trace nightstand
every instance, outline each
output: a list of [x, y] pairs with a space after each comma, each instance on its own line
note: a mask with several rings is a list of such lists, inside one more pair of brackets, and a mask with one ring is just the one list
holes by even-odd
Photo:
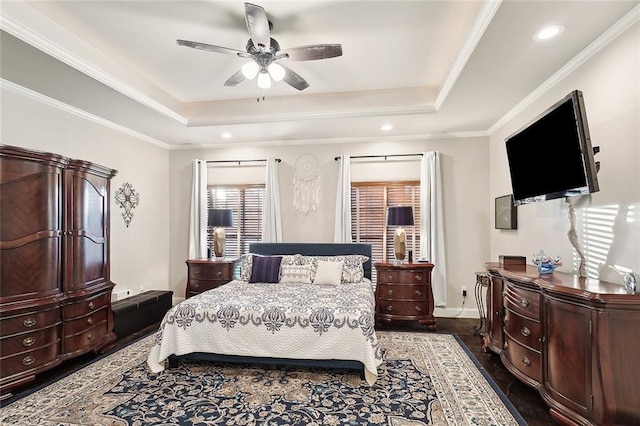
[[204, 259], [198, 259], [194, 260], [187, 260], [186, 262], [188, 269], [188, 278], [185, 295], [185, 299], [203, 292], [220, 286], [229, 282], [233, 279], [233, 269], [236, 259], [216, 259], [212, 260]]
[[421, 325], [427, 325], [429, 330], [436, 330], [436, 320], [433, 314], [434, 304], [431, 282], [431, 272], [434, 266], [430, 263], [374, 263], [377, 273], [376, 300], [376, 323], [381, 321], [389, 323], [394, 320], [410, 320], [417, 321]]

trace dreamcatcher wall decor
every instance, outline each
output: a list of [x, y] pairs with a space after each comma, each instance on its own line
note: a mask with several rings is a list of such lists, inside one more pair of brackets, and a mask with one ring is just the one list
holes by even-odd
[[311, 211], [316, 211], [321, 201], [320, 184], [320, 172], [319, 161], [314, 155], [306, 153], [299, 155], [294, 164], [294, 176], [293, 181], [294, 191], [293, 204], [294, 210], [302, 212], [306, 215]]
[[115, 195], [115, 199], [120, 208], [125, 210], [121, 214], [124, 220], [126, 226], [128, 227], [132, 220], [133, 216], [133, 208], [139, 205], [140, 195], [135, 191], [130, 183], [125, 182], [120, 189], [116, 190]]

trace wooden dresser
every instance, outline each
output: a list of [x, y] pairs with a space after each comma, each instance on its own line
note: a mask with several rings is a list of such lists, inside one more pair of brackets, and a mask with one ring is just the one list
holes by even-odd
[[203, 259], [186, 260], [188, 271], [188, 278], [185, 295], [185, 299], [203, 292], [220, 286], [227, 283], [233, 279], [233, 270], [236, 259], [217, 259], [213, 260]]
[[0, 145], [0, 276], [0, 393], [4, 398], [14, 388], [34, 379], [36, 374], [56, 366], [66, 359], [91, 351], [95, 352], [117, 339], [113, 331], [113, 315], [111, 307], [111, 291], [114, 285], [110, 280], [109, 245], [109, 206], [110, 180], [118, 172], [98, 165], [53, 154]]
[[376, 300], [376, 322], [390, 322], [394, 320], [413, 320], [422, 325], [427, 325], [429, 330], [436, 330], [436, 321], [434, 315], [434, 303], [431, 284], [431, 272], [434, 266], [430, 263], [374, 263], [377, 273]]
[[519, 379], [536, 389], [550, 407], [550, 414], [561, 424], [599, 425], [626, 424], [640, 424], [640, 370], [635, 363], [640, 351], [640, 294], [626, 294], [623, 286], [560, 272], [539, 275], [536, 267], [531, 265], [505, 266], [498, 263], [489, 263], [485, 266], [490, 277], [490, 296], [488, 300], [488, 320], [489, 334], [484, 338], [489, 349], [499, 354], [505, 367]]

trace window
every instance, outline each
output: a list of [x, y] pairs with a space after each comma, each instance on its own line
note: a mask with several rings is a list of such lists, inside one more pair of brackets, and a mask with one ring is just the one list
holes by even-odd
[[[264, 183], [256, 185], [237, 185], [229, 186], [217, 185], [208, 187], [208, 208], [233, 208], [234, 227], [225, 228], [226, 237], [224, 251], [225, 257], [237, 257], [242, 254], [249, 252], [249, 244], [261, 241], [262, 226], [261, 219], [265, 189]], [[213, 229], [208, 229], [207, 242], [208, 247], [213, 249]]]
[[407, 249], [413, 251], [414, 260], [419, 258], [420, 238], [420, 184], [417, 180], [407, 182], [351, 182], [351, 204], [352, 238], [354, 242], [372, 244], [372, 262], [389, 261], [394, 260], [393, 245], [393, 236], [395, 227], [386, 227], [386, 211], [388, 206], [412, 206], [414, 214], [414, 226], [404, 227], [407, 235]]

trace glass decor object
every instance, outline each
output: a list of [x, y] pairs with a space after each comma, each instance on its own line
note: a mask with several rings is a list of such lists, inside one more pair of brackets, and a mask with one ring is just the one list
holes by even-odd
[[533, 255], [532, 261], [534, 265], [537, 265], [539, 274], [545, 274], [552, 273], [557, 266], [562, 266], [562, 260], [559, 255], [553, 259], [545, 255], [544, 251], [541, 249], [539, 253]]

